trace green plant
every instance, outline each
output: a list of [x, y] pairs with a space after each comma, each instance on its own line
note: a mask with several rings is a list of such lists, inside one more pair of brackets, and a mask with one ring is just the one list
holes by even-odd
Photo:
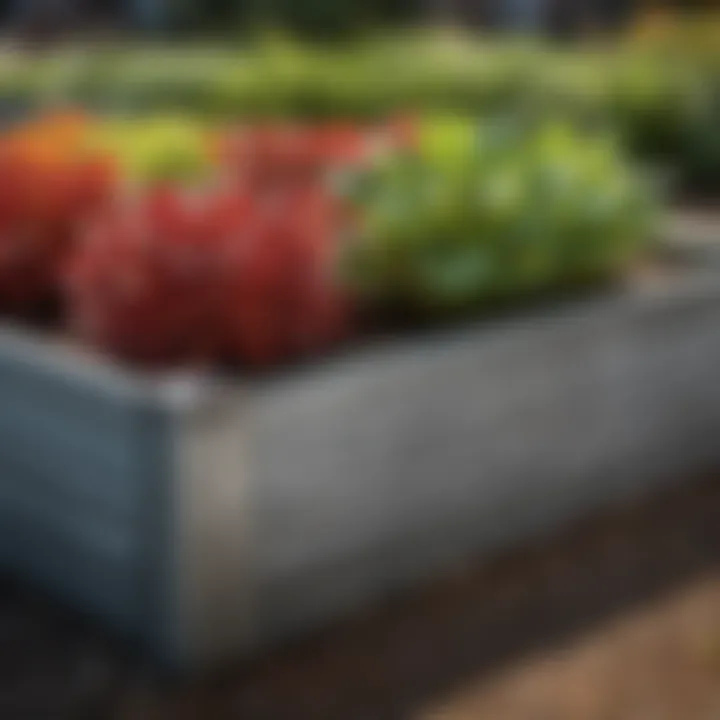
[[92, 140], [98, 149], [115, 158], [124, 177], [134, 183], [151, 183], [172, 180], [196, 180], [209, 172], [211, 165], [211, 136], [203, 125], [183, 117], [155, 116], [151, 117], [107, 119], [97, 124]]
[[536, 128], [510, 127], [506, 122], [479, 126], [453, 117], [421, 123], [419, 149], [402, 157], [387, 159], [355, 189], [365, 217], [360, 238], [352, 245], [346, 262], [350, 280], [366, 300], [381, 309], [428, 317], [469, 312], [488, 303], [613, 276], [634, 259], [646, 239], [651, 206], [649, 193], [624, 163], [610, 140], [585, 137], [564, 124], [546, 123]]
[[720, 187], [720, 164], [714, 151], [717, 119], [714, 99], [720, 92], [720, 53], [708, 32], [704, 43], [693, 39], [667, 43], [638, 38], [609, 47], [587, 47], [559, 50], [545, 43], [503, 42], [430, 32], [408, 31], [382, 34], [337, 45], [308, 44], [274, 36], [243, 44], [242, 50], [219, 44], [111, 46], [97, 50], [0, 57], [0, 106], [68, 103], [126, 113], [172, 113], [208, 119], [282, 117], [305, 118], [382, 118], [393, 112], [458, 113], [482, 118], [502, 112], [556, 118], [583, 125], [590, 123], [617, 133], [635, 158], [666, 166], [684, 182], [716, 193]]

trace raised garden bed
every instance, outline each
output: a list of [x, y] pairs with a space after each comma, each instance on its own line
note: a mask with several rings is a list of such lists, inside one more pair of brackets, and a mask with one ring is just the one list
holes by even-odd
[[[596, 506], [717, 463], [716, 434], [720, 405], [713, 391], [720, 352], [718, 268], [686, 243], [663, 265], [648, 269], [652, 195], [608, 140], [556, 123], [512, 129], [461, 118], [393, 119], [376, 127], [261, 125], [212, 134], [212, 151], [196, 126], [112, 123], [69, 114], [27, 123], [2, 138], [4, 186], [0, 310], [21, 324], [0, 331], [0, 563], [40, 582], [78, 607], [100, 616], [166, 661], [189, 665], [249, 651], [319, 624], [468, 555], [515, 542]], [[505, 309], [504, 318], [448, 329], [448, 324], [492, 310]], [[561, 291], [605, 287], [605, 291], [559, 303]], [[555, 303], [511, 316], [508, 309], [553, 296]], [[346, 350], [312, 366], [311, 361], [344, 344]], [[199, 364], [207, 370], [191, 374], [170, 370]], [[46, 333], [26, 324], [42, 320], [52, 327]], [[169, 144], [156, 156], [162, 136]]]
[[319, 364], [253, 380], [138, 374], [27, 331], [5, 328], [0, 336], [0, 561], [83, 610], [97, 614], [168, 661], [189, 664], [215, 660], [229, 653], [242, 653], [318, 625], [467, 556], [517, 542], [582, 513], [719, 463], [720, 275], [715, 271], [682, 270], [591, 298], [495, 322], [385, 342]]

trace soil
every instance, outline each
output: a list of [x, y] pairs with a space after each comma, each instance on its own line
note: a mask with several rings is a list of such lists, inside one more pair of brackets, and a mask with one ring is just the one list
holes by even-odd
[[165, 678], [133, 655], [121, 641], [107, 637], [91, 623], [6, 580], [0, 584], [0, 717], [9, 720], [31, 718], [121, 720], [222, 720], [226, 718], [281, 720], [373, 720], [414, 717], [424, 720], [644, 720], [717, 720], [720, 710], [720, 477], [685, 483], [666, 494], [605, 513], [551, 538], [501, 557], [456, 568], [444, 578], [318, 634], [258, 658], [203, 675]]
[[720, 717], [720, 581], [708, 578], [675, 592], [669, 597], [613, 622], [550, 653], [541, 653], [494, 677], [465, 687], [417, 715], [421, 720], [475, 720], [480, 718], [512, 720], [551, 719], [556, 720], [632, 720], [643, 718], [662, 720], [713, 720]]

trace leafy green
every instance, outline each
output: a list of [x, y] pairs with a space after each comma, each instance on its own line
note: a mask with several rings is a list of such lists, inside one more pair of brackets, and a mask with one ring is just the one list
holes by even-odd
[[360, 239], [351, 245], [347, 261], [350, 280], [364, 297], [378, 306], [423, 315], [461, 313], [494, 301], [607, 277], [620, 271], [643, 247], [652, 213], [651, 192], [631, 171], [608, 138], [589, 138], [563, 123], [545, 123], [533, 128], [504, 128], [491, 124], [477, 124], [457, 119], [424, 122], [420, 132], [421, 150], [383, 162], [365, 179], [359, 197], [366, 219]]

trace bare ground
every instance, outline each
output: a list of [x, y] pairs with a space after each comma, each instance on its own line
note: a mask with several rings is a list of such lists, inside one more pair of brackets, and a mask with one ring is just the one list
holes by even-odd
[[245, 663], [200, 677], [161, 678], [89, 623], [6, 581], [0, 587], [0, 719], [31, 718], [121, 720], [222, 720], [226, 718], [281, 720], [378, 720], [409, 717], [428, 720], [720, 720], [720, 477], [685, 484], [658, 497], [604, 513], [554, 537], [492, 560], [457, 567], [444, 578], [324, 632]]

